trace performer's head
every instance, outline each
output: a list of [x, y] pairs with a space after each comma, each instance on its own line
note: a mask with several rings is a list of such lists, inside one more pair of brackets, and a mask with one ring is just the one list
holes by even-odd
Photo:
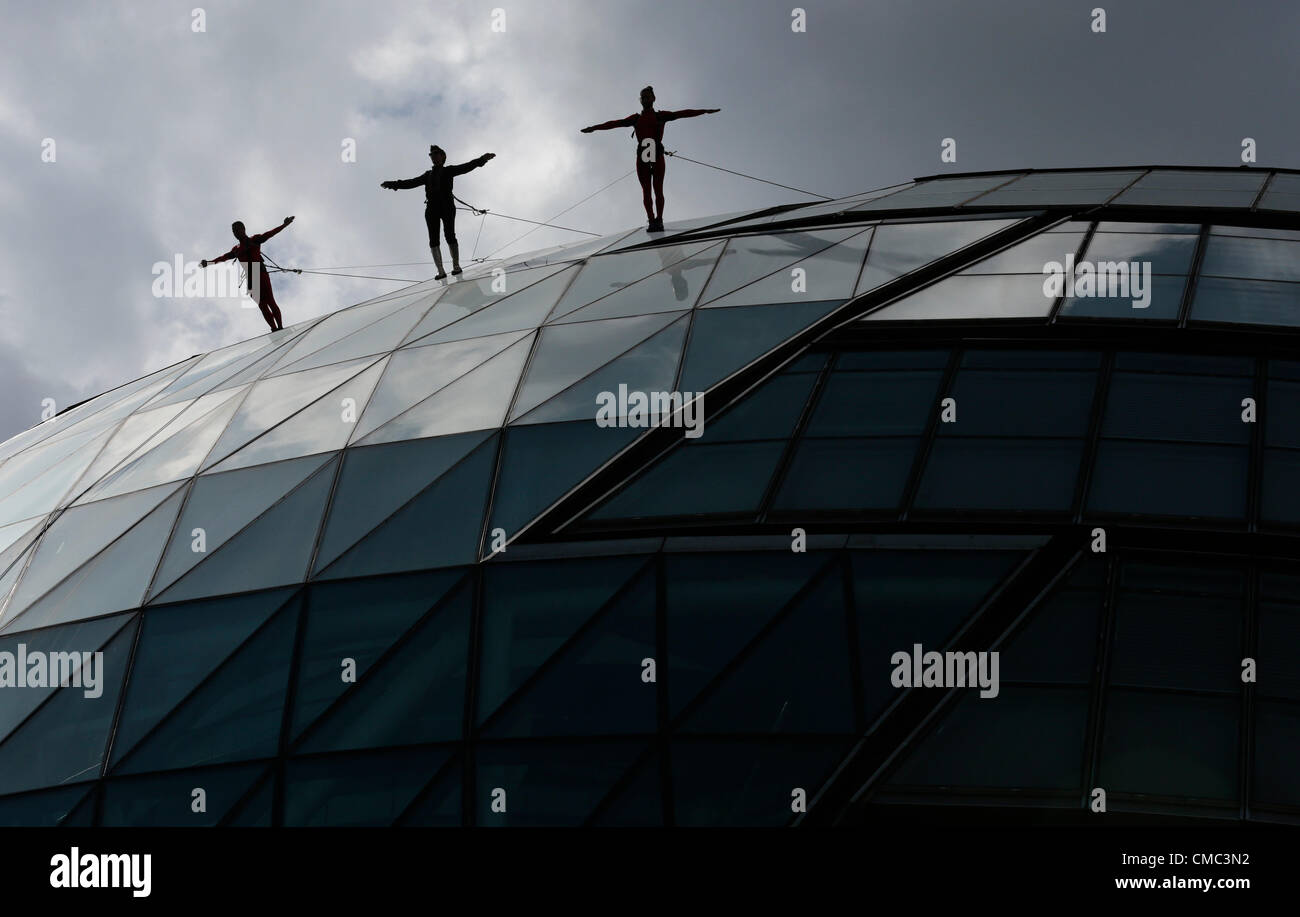
[[441, 166], [445, 164], [446, 160], [446, 154], [438, 145], [431, 145], [429, 152], [430, 157], [435, 166]]
[[655, 94], [652, 86], [647, 85], [640, 91], [640, 100], [643, 108], [648, 109], [653, 107], [655, 99]]
[[233, 234], [238, 240], [243, 241], [246, 237], [246, 231], [245, 226], [242, 221], [235, 221], [231, 226]]

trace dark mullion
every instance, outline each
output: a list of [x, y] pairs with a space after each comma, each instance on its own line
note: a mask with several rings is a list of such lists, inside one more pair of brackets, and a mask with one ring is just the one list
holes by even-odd
[[[1239, 764], [1240, 817], [1244, 821], [1251, 817], [1251, 797], [1253, 790], [1253, 770], [1255, 758], [1255, 726], [1257, 687], [1255, 682], [1242, 683]], [[1259, 610], [1260, 600], [1259, 579], [1260, 575], [1259, 564], [1252, 562], [1248, 565], [1243, 625], [1243, 650], [1245, 656], [1255, 660], [1258, 674]]]
[[831, 353], [814, 380], [795, 425], [778, 460], [777, 466], [759, 503], [759, 511], [756, 518], [757, 524], [764, 524], [771, 509], [772, 502], [785, 481], [794, 456], [802, 440], [828, 380], [838, 359], [837, 355]]
[[900, 505], [899, 521], [906, 522], [912, 510], [921, 480], [941, 424], [942, 402], [944, 398], [950, 397], [958, 370], [965, 351], [962, 347], [955, 347], [950, 353], [947, 365], [942, 375], [935, 402], [931, 409], [926, 428], [919, 438], [912, 466], [905, 486]]
[[862, 736], [867, 727], [863, 686], [863, 676], [861, 654], [861, 647], [852, 564], [853, 553], [848, 548], [838, 552], [841, 556], [839, 560], [842, 576], [843, 597], [846, 619], [846, 641], [849, 649], [850, 671], [855, 733]]
[[661, 546], [654, 559], [656, 611], [657, 743], [659, 754], [661, 809], [664, 827], [675, 826], [675, 795], [671, 764], [672, 746], [670, 694], [670, 670], [668, 641], [666, 556]]
[[1107, 350], [1103, 354], [1097, 373], [1097, 380], [1093, 403], [1090, 410], [1090, 419], [1081, 461], [1081, 466], [1073, 502], [1073, 519], [1076, 524], [1082, 524], [1083, 516], [1099, 451], [1101, 435], [1115, 360], [1115, 352]]
[[1210, 233], [1210, 224], [1203, 223], [1199, 232], [1192, 262], [1188, 270], [1188, 276], [1183, 299], [1180, 307], [1177, 327], [1183, 329], [1187, 327], [1190, 310], [1196, 289], [1199, 283], [1202, 264]]
[[[127, 655], [120, 689], [110, 727], [108, 737], [98, 775], [92, 790], [94, 797], [92, 801], [92, 825], [97, 826], [102, 824], [103, 787], [111, 759], [117, 731], [127, 695], [136, 655], [143, 627], [144, 613], [142, 611], [134, 615], [136, 628]], [[107, 646], [109, 642], [121, 633], [120, 627], [102, 646]], [[129, 620], [124, 626], [131, 626]]]
[[1272, 184], [1277, 173], [1273, 171], [1270, 171], [1256, 196], [1253, 200], [1249, 209], [1252, 213], [1257, 211], [1260, 203]]
[[1081, 805], [1085, 810], [1089, 807], [1092, 789], [1096, 787], [1101, 755], [1107, 701], [1112, 642], [1114, 638], [1120, 575], [1120, 560], [1111, 552], [1113, 545], [1108, 545], [1108, 561], [1102, 596], [1102, 610], [1094, 668], [1094, 680], [1091, 690], [1087, 736], [1085, 740], [1085, 758], [1083, 772], [1085, 780], [1081, 795]]
[[1148, 167], [1141, 171], [1141, 173], [1122, 188], [1110, 196], [1104, 203], [1092, 209], [1099, 210], [1109, 206], [1115, 202], [1119, 197], [1134, 187], [1136, 184], [1155, 171], [1153, 168]]
[[1253, 395], [1255, 402], [1255, 421], [1252, 425], [1248, 468], [1246, 517], [1247, 531], [1253, 534], [1259, 530], [1260, 523], [1263, 468], [1265, 457], [1265, 438], [1267, 419], [1268, 361], [1261, 357], [1256, 360]]
[[288, 675], [275, 761], [272, 768], [273, 774], [271, 823], [273, 827], [282, 826], [284, 821], [284, 796], [286, 761], [289, 749], [289, 740], [297, 691], [297, 684], [307, 623], [309, 601], [308, 590], [304, 589], [298, 594], [300, 602]]
[[1014, 174], [1009, 178], [991, 188], [978, 192], [956, 205], [954, 209], [959, 209], [987, 195], [1000, 190], [1013, 183], [1033, 173], [1035, 171], [1031, 169]]
[[[1076, 264], [1082, 260], [1097, 231], [1099, 225], [1098, 221], [1092, 221], [1085, 233], [1076, 254]], [[1061, 309], [1067, 297], [1066, 290], [1068, 286], [1068, 282], [1060, 296], [1056, 299], [1051, 308], [1047, 324], [1052, 325], [1057, 323]]]
[[475, 564], [472, 573], [472, 606], [466, 677], [465, 699], [462, 728], [462, 753], [461, 810], [463, 826], [473, 826], [476, 818], [476, 758], [478, 686], [479, 682], [483, 627], [485, 580], [483, 564]]

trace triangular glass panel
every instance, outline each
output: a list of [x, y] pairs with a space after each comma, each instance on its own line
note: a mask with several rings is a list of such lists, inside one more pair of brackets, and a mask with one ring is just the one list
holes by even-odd
[[522, 338], [527, 332], [522, 331], [422, 347], [408, 347], [395, 351], [389, 359], [387, 368], [358, 423], [352, 438], [356, 442], [391, 419], [482, 364]]
[[112, 433], [111, 428], [100, 432], [70, 438], [66, 443], [47, 445], [15, 457], [5, 464], [5, 473], [0, 487], [11, 487], [9, 494], [0, 498], [0, 524], [6, 524], [49, 512], [59, 505], [75, 481], [79, 478]]
[[507, 706], [482, 730], [483, 737], [510, 737], [652, 733], [656, 730], [657, 690], [655, 682], [645, 682], [643, 660], [656, 656], [656, 579], [652, 569], [642, 573], [562, 653], [548, 663], [546, 670], [515, 694]]
[[255, 383], [204, 462], [203, 468], [209, 468], [252, 440], [364, 370], [371, 362], [364, 359], [348, 363], [323, 367], [271, 378]]
[[465, 582], [414, 628], [393, 653], [360, 677], [358, 683], [308, 731], [295, 750], [299, 753], [333, 751], [460, 740], [463, 728], [464, 701], [473, 590]]
[[250, 361], [243, 363], [231, 374], [215, 384], [209, 391], [215, 392], [236, 387], [257, 381], [270, 374], [286, 355], [292, 339], [286, 339], [280, 343], [283, 345], [257, 355]]
[[775, 827], [788, 824], [794, 816], [791, 810], [791, 787], [819, 788], [847, 754], [853, 740], [846, 738], [820, 740], [808, 738], [795, 743], [784, 737], [780, 740], [674, 741], [671, 753], [675, 819], [680, 826], [716, 826]]
[[488, 430], [366, 447], [356, 447], [346, 452], [317, 554], [314, 569], [320, 571], [447, 471], [492, 434]]
[[[305, 334], [301, 336], [295, 344], [284, 352], [282, 357], [275, 365], [275, 372], [290, 371], [289, 366], [321, 351], [357, 332], [399, 311], [410, 308], [410, 304], [396, 300], [346, 307], [328, 315]], [[411, 324], [417, 320], [412, 317]]]
[[[188, 360], [100, 395], [38, 424], [0, 444], [0, 461], [32, 448], [40, 443], [49, 441], [114, 406], [115, 410], [108, 416], [119, 417], [133, 410], [164, 388], [197, 362], [197, 357]], [[93, 426], [99, 428], [104, 422], [102, 417], [95, 419]]]
[[535, 742], [479, 745], [476, 752], [477, 786], [481, 788], [504, 788], [510, 804], [505, 812], [493, 811], [491, 793], [480, 792], [476, 801], [478, 826], [577, 826], [585, 822], [601, 801], [647, 750], [642, 740], [604, 743], [558, 744]]
[[668, 393], [675, 380], [689, 320], [684, 315], [667, 327], [518, 419], [514, 424], [523, 424], [596, 418], [601, 406], [597, 399], [603, 392], [614, 396], [612, 420], [624, 421], [631, 413], [635, 425], [646, 426], [652, 420], [643, 410], [639, 416], [634, 406], [630, 411], [627, 399], [619, 400], [617, 396], [622, 385], [628, 393], [641, 392], [649, 399], [651, 393]]
[[417, 302], [379, 320], [312, 354], [276, 370], [276, 375], [347, 361], [371, 355], [379, 354], [394, 349], [430, 307], [427, 303]]
[[861, 276], [854, 291], [856, 296], [974, 243], [1014, 224], [1016, 220], [965, 220], [881, 225], [876, 228]]
[[207, 392], [222, 387], [221, 383], [255, 363], [282, 344], [261, 338], [254, 338], [210, 353], [150, 402], [147, 408], [154, 410], [174, 403], [191, 400]]
[[[4, 553], [37, 525], [43, 521], [44, 517], [35, 517], [0, 527], [0, 559], [4, 557]], [[4, 570], [7, 565], [0, 560], [0, 570]]]
[[491, 527], [504, 529], [508, 537], [513, 537], [562, 496], [594, 472], [644, 431], [625, 427], [600, 428], [588, 420], [562, 423], [520, 425], [508, 428], [493, 503]]
[[463, 772], [463, 763], [453, 758], [443, 765], [433, 783], [408, 805], [406, 811], [395, 823], [400, 826], [421, 827], [457, 827], [462, 825], [463, 817], [461, 776]]
[[[326, 579], [434, 568], [472, 563], [476, 560], [485, 502], [495, 459], [497, 438], [492, 436], [389, 518], [369, 535], [330, 564], [319, 576]], [[431, 528], [431, 520], [437, 520], [437, 526]]]
[[574, 277], [576, 267], [561, 271], [527, 288], [469, 316], [444, 327], [418, 342], [432, 344], [534, 328], [542, 323], [557, 299]]
[[851, 557], [867, 720], [873, 720], [899, 693], [889, 682], [890, 660], [894, 651], [910, 649], [916, 643], [937, 649], [944, 647], [959, 625], [973, 614], [985, 596], [1010, 573], [1024, 555], [1021, 551], [929, 551], [881, 550], [852, 552]]
[[[201, 475], [195, 481], [150, 591], [152, 596], [163, 590], [272, 506], [324, 464], [328, 457], [317, 455], [270, 464], [254, 469]], [[195, 550], [197, 529], [202, 529], [202, 550]]]
[[201, 412], [196, 410], [182, 414], [181, 418], [193, 415], [194, 419], [163, 440], [154, 440], [141, 449], [137, 458], [102, 480], [77, 500], [80, 504], [192, 476], [236, 411], [247, 389], [233, 389], [199, 399], [192, 407], [197, 408], [206, 400], [211, 409]]
[[168, 406], [139, 413], [127, 418], [96, 457], [74, 489], [78, 491], [84, 490], [95, 483], [135, 451], [148, 440], [159, 433], [179, 414], [189, 405], [184, 402], [179, 402]]
[[865, 316], [862, 321], [1045, 318], [1050, 314], [1056, 297], [1044, 295], [1044, 282], [1041, 275], [1015, 274], [1011, 275], [952, 275]]
[[784, 267], [732, 292], [704, 304], [705, 308], [755, 305], [797, 301], [847, 300], [851, 295], [873, 232], [868, 230], [795, 263]]
[[708, 693], [706, 700], [685, 720], [683, 731], [717, 734], [738, 733], [792, 733], [851, 734], [854, 730], [853, 689], [844, 598], [844, 582], [837, 566], [823, 575], [818, 583], [762, 637], [758, 646], [750, 649], [745, 659]]
[[136, 773], [273, 757], [277, 750], [287, 683], [284, 661], [290, 658], [302, 599], [295, 599], [279, 611], [176, 708], [116, 766], [117, 773]]
[[384, 653], [424, 614], [434, 607], [463, 575], [460, 571], [439, 571], [431, 573], [315, 585], [310, 591], [307, 616], [302, 636], [289, 738], [295, 738], [352, 686], [341, 677], [348, 659], [357, 677], [366, 676]]
[[339, 450], [345, 446], [388, 361], [385, 357], [281, 423], [213, 467], [211, 471], [222, 471], [279, 461], [300, 456]]
[[761, 629], [827, 564], [823, 555], [764, 552], [751, 554], [717, 553], [667, 556], [667, 585], [666, 600], [671, 715], [676, 716]]
[[22, 690], [10, 690], [6, 692], [8, 700], [0, 709], [0, 740], [7, 736], [53, 693], [60, 689], [56, 686], [34, 686], [26, 681], [31, 666], [20, 661], [24, 657], [29, 660], [43, 655], [45, 659], [64, 658], [52, 655], [58, 653], [80, 653], [98, 650], [128, 621], [125, 614], [30, 632], [0, 636], [0, 652], [13, 654], [14, 663], [5, 681], [0, 681], [6, 688], [15, 689], [14, 678], [23, 677]]
[[493, 429], [501, 426], [516, 384], [522, 372], [535, 336], [530, 334], [497, 355], [388, 422], [356, 443], [362, 445], [443, 435], [483, 429]]
[[463, 279], [451, 285], [434, 307], [407, 337], [404, 343], [410, 343], [497, 302], [505, 297], [515, 294], [565, 268], [563, 264], [511, 272], [490, 274], [474, 279]]
[[581, 323], [546, 326], [541, 332], [537, 349], [530, 363], [510, 418], [514, 420], [601, 366], [634, 347], [672, 322], [675, 316], [672, 312]]
[[146, 734], [279, 609], [294, 594], [289, 588], [150, 610], [145, 614], [125, 700], [114, 737], [111, 761], [113, 767]]
[[839, 300], [696, 310], [678, 389], [685, 393], [704, 392], [723, 379], [780, 345], [842, 304]]
[[594, 813], [589, 824], [599, 827], [659, 827], [663, 825], [662, 778], [663, 761], [658, 754], [649, 756], [638, 768], [630, 780], [626, 776], [619, 781], [626, 785], [612, 789], [613, 798], [602, 801], [598, 811]]
[[[779, 272], [824, 250], [843, 242], [850, 237], [863, 232], [862, 227], [852, 227], [733, 237], [727, 243], [700, 299], [706, 303], [773, 273]], [[861, 264], [860, 258], [854, 269], [854, 281]], [[791, 297], [784, 295], [773, 301], [787, 301]], [[851, 288], [840, 295], [845, 299], [851, 293]]]
[[137, 523], [178, 489], [176, 485], [162, 485], [153, 488], [66, 509], [47, 529], [10, 604], [9, 617], [44, 594]]
[[623, 556], [617, 557], [526, 563], [499, 563], [486, 566], [483, 585], [482, 641], [477, 702], [478, 720], [481, 724], [590, 619], [613, 599], [646, 564], [645, 557]]
[[336, 457], [282, 500], [210, 555], [164, 592], [151, 599], [151, 603], [176, 601], [231, 592], [260, 589], [303, 581], [338, 462]]
[[393, 823], [451, 756], [450, 750], [421, 748], [357, 756], [291, 759], [286, 763], [284, 783], [284, 825], [292, 827], [386, 827]]
[[273, 768], [269, 768], [261, 780], [242, 801], [237, 804], [222, 822], [222, 826], [237, 827], [271, 827], [273, 820], [274, 794], [277, 783]]
[[[703, 286], [707, 282], [717, 257], [722, 250], [722, 243], [717, 243], [692, 257], [676, 260], [662, 271], [627, 286], [558, 320], [559, 325], [643, 314], [680, 312], [693, 307]], [[664, 253], [672, 251], [672, 246], [655, 250]]]
[[[100, 826], [161, 827], [165, 826], [196, 827], [215, 826], [267, 770], [264, 764], [208, 768], [106, 781], [101, 807]], [[195, 811], [193, 791], [202, 787], [204, 804], [200, 811]]]
[[30, 555], [27, 552], [39, 531], [39, 527], [34, 527], [32, 531], [25, 535], [0, 557], [0, 584], [0, 620], [3, 620], [5, 604], [19, 576], [22, 572]]
[[182, 491], [178, 489], [174, 494], [121, 537], [23, 612], [18, 612], [16, 603], [11, 603], [10, 614], [18, 615], [8, 619], [5, 629], [40, 627], [94, 616], [103, 613], [139, 607], [183, 499]]
[[706, 242], [692, 245], [663, 247], [619, 254], [604, 255], [588, 259], [581, 272], [556, 306], [549, 320], [552, 321], [694, 256], [712, 246], [720, 248], [720, 244]]
[[[100, 776], [109, 732], [126, 669], [127, 658], [135, 633], [134, 620], [120, 629], [102, 649], [101, 663], [94, 665], [96, 682], [94, 689], [73, 684], [59, 689], [0, 745], [0, 795], [26, 790], [93, 780]], [[63, 737], [58, 741], [51, 740], [53, 736]]]
[[17, 795], [0, 799], [0, 827], [56, 827], [76, 809], [79, 803], [94, 791], [83, 786], [74, 787]]

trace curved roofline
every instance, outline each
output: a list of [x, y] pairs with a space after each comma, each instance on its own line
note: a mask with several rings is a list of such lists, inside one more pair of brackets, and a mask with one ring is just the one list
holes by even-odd
[[1275, 167], [1246, 164], [1235, 166], [1178, 165], [1164, 164], [1135, 164], [1131, 165], [1060, 167], [1044, 168], [1027, 167], [993, 170], [962, 172], [940, 173], [916, 177], [912, 180], [917, 182], [953, 178], [970, 178], [1001, 175], [1082, 172], [1102, 172], [1148, 170], [1162, 170], [1236, 173], [1244, 171], [1255, 171], [1263, 173], [1273, 173], [1300, 174], [1300, 168]]

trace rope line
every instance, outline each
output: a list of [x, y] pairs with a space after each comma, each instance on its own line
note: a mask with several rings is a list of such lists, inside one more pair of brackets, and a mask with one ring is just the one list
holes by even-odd
[[[581, 200], [550, 218], [544, 225], [550, 225], [554, 220], [607, 190], [611, 187], [634, 173], [635, 167]], [[499, 247], [482, 260], [490, 260], [493, 256], [520, 241], [535, 232], [540, 227], [535, 227], [507, 243]]]
[[665, 150], [665, 155], [677, 158], [696, 164], [785, 189], [829, 201], [836, 200], [831, 197], [760, 178], [750, 175], [703, 162], [680, 155], [678, 152]]
[[542, 222], [508, 215], [498, 212], [474, 207], [453, 194], [453, 198], [463, 206], [456, 208], [483, 216], [492, 215], [506, 219], [533, 224], [578, 233], [595, 237], [599, 237], [601, 234], [568, 227], [555, 225], [549, 222]]
[[470, 261], [474, 262], [474, 256], [476, 253], [486, 218], [486, 210], [480, 218], [480, 222], [473, 247], [471, 252]]

